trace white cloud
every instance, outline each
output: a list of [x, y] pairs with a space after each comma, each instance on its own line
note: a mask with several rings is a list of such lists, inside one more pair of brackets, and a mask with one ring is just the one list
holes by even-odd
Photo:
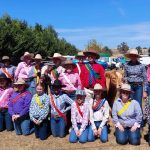
[[59, 34], [59, 36], [64, 38], [76, 46], [82, 50], [87, 43], [87, 42], [92, 39], [96, 39], [99, 42], [110, 47], [115, 47], [119, 44], [124, 41], [128, 43], [129, 46], [138, 46], [138, 42], [140, 46], [150, 46], [150, 22], [145, 22], [141, 23], [128, 25], [117, 26], [111, 27], [87, 27], [83, 28], [65, 29], [56, 29], [56, 30]]

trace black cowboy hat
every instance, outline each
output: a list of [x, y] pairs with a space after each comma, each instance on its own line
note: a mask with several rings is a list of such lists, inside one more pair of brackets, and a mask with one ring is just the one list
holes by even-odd
[[52, 88], [61, 88], [66, 86], [64, 84], [63, 86], [60, 80], [55, 80], [53, 84], [52, 83]]
[[0, 79], [5, 79], [9, 81], [10, 83], [11, 81], [11, 79], [7, 77], [4, 73], [1, 73], [0, 75]]

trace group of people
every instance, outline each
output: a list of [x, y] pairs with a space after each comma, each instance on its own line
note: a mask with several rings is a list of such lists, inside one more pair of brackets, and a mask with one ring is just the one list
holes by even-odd
[[[109, 103], [107, 100], [107, 89], [106, 84], [105, 71], [102, 65], [96, 63], [96, 59], [99, 59], [99, 54], [94, 50], [80, 52], [74, 57], [79, 61], [75, 65], [72, 60], [68, 60], [59, 53], [54, 53], [53, 57], [49, 57], [49, 63], [43, 64], [42, 56], [39, 54], [34, 55], [26, 51], [21, 58], [21, 61], [17, 67], [13, 66], [9, 57], [4, 55], [2, 58], [2, 64], [0, 68], [0, 131], [6, 130], [11, 131], [15, 130], [17, 135], [27, 135], [35, 133], [35, 137], [44, 140], [51, 134], [55, 137], [63, 138], [69, 132], [69, 142], [72, 143], [80, 142], [81, 143], [92, 142], [99, 138], [103, 143], [108, 141], [108, 120], [112, 117], [115, 127], [115, 132], [116, 142], [120, 144], [125, 144], [129, 143], [135, 145], [139, 145], [141, 136], [140, 132], [144, 125], [144, 119], [147, 119], [147, 122], [150, 126], [150, 100], [148, 100], [148, 96], [150, 93], [150, 69], [148, 66], [147, 73], [145, 66], [138, 62], [138, 58], [140, 57], [138, 53], [135, 49], [131, 49], [125, 56], [131, 60], [124, 66], [124, 77], [118, 94], [111, 109]], [[145, 115], [143, 115], [142, 102], [142, 98], [147, 99], [145, 105]], [[150, 131], [148, 141], [150, 146]]]

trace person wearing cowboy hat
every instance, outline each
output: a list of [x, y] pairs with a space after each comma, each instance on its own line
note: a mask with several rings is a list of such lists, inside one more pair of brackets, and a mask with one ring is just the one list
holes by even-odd
[[15, 77], [16, 81], [18, 78], [23, 78], [21, 79], [28, 80], [30, 78], [29, 75], [29, 73], [32, 68], [33, 64], [32, 65], [33, 55], [31, 53], [27, 52], [25, 52], [23, 56], [21, 58], [22, 62], [19, 63], [16, 69], [15, 73]]
[[15, 131], [17, 135], [28, 135], [32, 133], [34, 129], [30, 130], [30, 123], [29, 110], [30, 104], [32, 97], [31, 93], [27, 90], [27, 88], [28, 84], [21, 78], [19, 78], [14, 84], [14, 86], [16, 89], [11, 96], [10, 99], [8, 106], [8, 111], [12, 118], [12, 119], [14, 126]]
[[42, 61], [42, 56], [40, 54], [36, 54], [34, 58], [33, 59], [34, 63], [35, 62], [34, 66], [33, 64], [28, 74], [30, 79], [30, 82], [28, 82], [29, 86], [28, 90], [29, 90], [32, 95], [34, 95], [36, 92], [36, 86], [40, 81], [41, 83], [41, 71], [43, 67], [43, 65], [41, 61]]
[[130, 61], [125, 64], [124, 67], [124, 79], [125, 83], [127, 83], [131, 85], [131, 89], [134, 91], [131, 95], [132, 99], [134, 99], [138, 101], [142, 109], [142, 97], [145, 98], [147, 97], [147, 81], [146, 70], [145, 66], [138, 61], [138, 58], [140, 58], [140, 55], [139, 55], [137, 50], [135, 49], [130, 49], [125, 55], [125, 57], [129, 58]]
[[84, 54], [87, 58], [89, 62], [90, 63], [86, 63], [84, 69], [83, 67], [83, 71], [80, 73], [83, 74], [83, 84], [82, 82], [83, 87], [90, 89], [93, 89], [94, 85], [97, 83], [101, 84], [104, 88], [106, 85], [106, 80], [104, 74], [104, 70], [102, 66], [102, 65], [96, 63], [96, 59], [98, 59], [100, 57], [98, 53], [94, 50], [87, 50], [89, 51], [84, 51]]
[[77, 90], [76, 93], [76, 99], [74, 103], [72, 104], [71, 109], [71, 115], [72, 129], [69, 136], [69, 142], [74, 143], [78, 142], [79, 141], [81, 143], [86, 143], [88, 139], [89, 120], [89, 104], [86, 102], [85, 97], [86, 96], [84, 90]]
[[52, 62], [53, 60], [54, 65], [53, 69], [51, 71], [51, 82], [54, 83], [54, 80], [58, 79], [59, 77], [65, 70], [62, 65], [66, 59], [67, 58], [63, 57], [60, 53], [54, 53], [53, 57], [48, 57]]
[[109, 117], [109, 112], [110, 108], [108, 102], [103, 96], [104, 89], [101, 85], [97, 83], [94, 87], [94, 98], [90, 100], [89, 104], [90, 108], [90, 120], [91, 124], [89, 128], [88, 139], [89, 142], [91, 142], [95, 141], [96, 138], [99, 138], [102, 143], [104, 143], [108, 141], [108, 135], [107, 124]]
[[142, 111], [139, 103], [135, 100], [130, 98], [131, 93], [133, 92], [131, 86], [128, 84], [125, 83], [121, 85], [119, 98], [116, 99], [113, 105], [112, 112], [113, 121], [115, 125], [116, 129], [115, 131], [116, 141], [119, 144], [125, 145], [125, 144], [129, 143], [133, 145], [140, 145], [140, 129], [142, 121]]
[[11, 81], [10, 77], [9, 79], [5, 74], [0, 74], [0, 132], [6, 129], [8, 131], [12, 131], [13, 129], [13, 124], [11, 118], [11, 117], [8, 112], [8, 105], [9, 99], [11, 96], [14, 90], [13, 89], [10, 85]]
[[52, 85], [52, 89], [53, 93], [50, 93], [50, 98], [51, 116], [50, 123], [52, 135], [55, 137], [59, 137], [61, 138], [65, 136], [66, 134], [66, 132], [65, 132], [68, 121], [66, 115], [67, 112], [71, 109], [71, 105], [73, 102], [73, 100], [69, 98], [66, 94], [63, 94], [61, 89], [63, 89], [61, 88], [65, 86], [63, 85], [62, 84], [60, 80], [55, 80], [53, 84]]
[[16, 67], [10, 64], [10, 57], [8, 56], [3, 56], [2, 58], [2, 62], [3, 64], [0, 69], [0, 74], [4, 74], [3, 73], [9, 78], [13, 81], [14, 81], [14, 79]]
[[66, 60], [63, 65], [64, 69], [65, 67], [65, 72], [60, 75], [59, 79], [65, 87], [61, 89], [65, 92], [63, 93], [65, 93], [72, 99], [74, 100], [75, 98], [75, 92], [77, 89], [81, 89], [81, 81], [78, 73], [74, 73], [74, 68], [77, 66], [71, 61], [73, 60]]
[[32, 98], [29, 111], [30, 118], [34, 125], [34, 129], [36, 138], [39, 138], [41, 140], [45, 140], [48, 136], [48, 117], [49, 111], [50, 99], [48, 95], [44, 92], [44, 88], [45, 88], [44, 84], [39, 82], [36, 87], [36, 93]]

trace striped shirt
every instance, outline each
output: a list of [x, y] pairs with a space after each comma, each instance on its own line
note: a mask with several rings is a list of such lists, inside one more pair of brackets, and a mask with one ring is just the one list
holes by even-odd
[[[66, 94], [61, 94], [57, 96], [54, 94], [53, 96], [54, 102], [57, 108], [63, 113], [64, 113], [71, 109], [71, 104], [73, 103], [73, 100], [69, 98]], [[52, 116], [59, 115], [53, 106], [51, 102], [51, 101], [50, 99], [51, 113]], [[66, 104], [69, 104], [70, 106], [66, 107]]]
[[40, 122], [41, 122], [47, 117], [49, 112], [49, 108], [50, 100], [48, 95], [44, 93], [45, 94], [43, 94], [39, 96], [38, 95], [40, 103], [45, 107], [42, 108], [37, 104], [36, 99], [36, 94], [33, 96], [31, 102], [29, 112], [30, 118], [33, 122], [34, 119], [36, 119]]
[[71, 107], [71, 116], [72, 126], [76, 132], [77, 131], [78, 131], [77, 123], [81, 123], [80, 132], [82, 133], [85, 129], [88, 124], [89, 118], [89, 104], [85, 102], [84, 103], [83, 105], [79, 106], [81, 111], [83, 115], [83, 117], [81, 116], [76, 105], [76, 102], [74, 102]]
[[112, 110], [113, 121], [116, 126], [119, 122], [123, 127], [132, 127], [135, 123], [139, 125], [140, 126], [142, 119], [142, 112], [141, 108], [139, 104], [136, 100], [131, 100], [131, 102], [129, 106], [121, 115], [122, 116], [118, 116], [118, 112], [124, 107], [124, 104], [120, 98], [119, 98], [114, 102]]

